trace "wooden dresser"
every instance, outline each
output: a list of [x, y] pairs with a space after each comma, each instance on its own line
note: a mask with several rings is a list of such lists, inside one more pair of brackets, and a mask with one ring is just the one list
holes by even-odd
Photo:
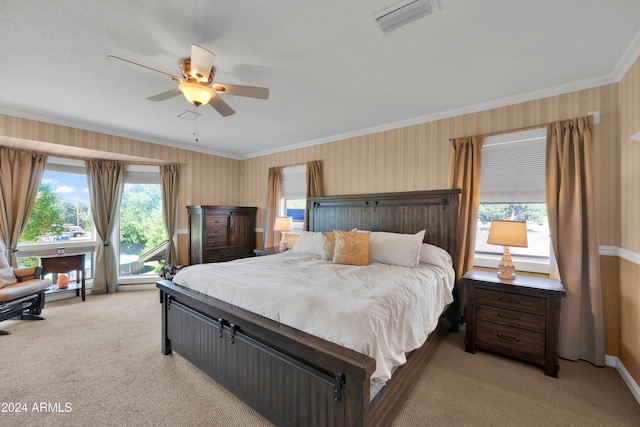
[[558, 333], [561, 298], [567, 294], [559, 281], [541, 277], [519, 275], [513, 280], [500, 279], [494, 271], [471, 270], [464, 275], [463, 280], [467, 290], [466, 315], [466, 334], [465, 343], [466, 351], [472, 353], [478, 348], [494, 352], [544, 366], [546, 375], [558, 377]]
[[253, 251], [255, 247], [256, 207], [214, 206], [207, 206], [197, 205], [187, 207], [189, 218], [189, 265], [195, 264], [226, 261], [253, 256]]

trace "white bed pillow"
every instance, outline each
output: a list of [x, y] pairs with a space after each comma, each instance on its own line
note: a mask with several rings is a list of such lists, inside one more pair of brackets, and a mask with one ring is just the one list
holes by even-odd
[[414, 267], [419, 264], [421, 247], [426, 230], [423, 230], [415, 234], [406, 234], [383, 232], [372, 232], [370, 236], [370, 258], [371, 262], [377, 262], [394, 265], [409, 267]]
[[439, 247], [429, 244], [422, 244], [420, 255], [420, 262], [435, 265], [444, 268], [449, 268], [453, 266], [453, 262], [451, 257], [449, 253], [443, 249]]
[[307, 253], [317, 255], [322, 258], [323, 252], [324, 239], [321, 232], [312, 232], [304, 231], [298, 238], [294, 245], [289, 252], [294, 253]]

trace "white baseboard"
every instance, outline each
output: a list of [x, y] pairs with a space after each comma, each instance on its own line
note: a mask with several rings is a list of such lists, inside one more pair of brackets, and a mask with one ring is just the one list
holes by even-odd
[[615, 367], [621, 377], [630, 390], [640, 405], [640, 387], [627, 370], [617, 356], [606, 355], [605, 360], [606, 366]]

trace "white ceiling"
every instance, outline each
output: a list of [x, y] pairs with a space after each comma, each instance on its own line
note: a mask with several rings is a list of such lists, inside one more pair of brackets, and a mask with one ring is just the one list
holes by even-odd
[[[398, 0], [325, 0], [321, 1], [181, 0], [1, 0], [0, 5], [0, 113], [29, 118], [240, 159], [389, 128], [416, 123], [618, 81], [640, 53], [640, 0], [438, 0], [441, 10], [382, 37], [369, 18]], [[192, 42], [216, 53], [216, 82], [269, 87], [269, 101], [221, 95], [237, 113], [225, 119], [209, 106], [199, 107], [199, 142], [195, 143], [193, 121], [177, 118], [178, 114], [193, 107], [182, 96], [158, 103], [145, 98], [175, 88], [172, 81], [105, 58], [113, 54], [177, 76], [181, 59], [189, 56]]]

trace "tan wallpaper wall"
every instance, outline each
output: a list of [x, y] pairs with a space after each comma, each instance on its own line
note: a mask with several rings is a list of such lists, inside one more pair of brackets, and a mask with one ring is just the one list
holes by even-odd
[[[640, 142], [631, 140], [632, 136], [640, 131], [640, 60], [639, 58], [619, 84], [620, 102], [620, 132], [621, 158], [620, 173], [621, 179], [620, 186], [621, 190], [620, 211], [621, 222], [620, 247], [640, 254]], [[624, 260], [620, 260], [620, 360], [635, 379], [640, 384], [640, 334], [638, 330], [640, 323], [640, 265]]]
[[613, 256], [600, 256], [601, 278], [602, 288], [606, 290], [602, 296], [602, 302], [604, 318], [605, 348], [606, 355], [620, 356], [620, 330], [621, 326], [620, 321], [620, 258]]
[[593, 127], [594, 152], [594, 169], [597, 192], [596, 197], [600, 230], [600, 244], [616, 246], [619, 233], [619, 224], [616, 206], [619, 202], [619, 151], [617, 141], [617, 84], [600, 87], [490, 110], [328, 143], [245, 160], [243, 166], [242, 204], [259, 207], [258, 224], [263, 227], [268, 168], [272, 166], [287, 166], [304, 163], [310, 160], [321, 160], [323, 164], [325, 193], [329, 195], [377, 192], [423, 190], [449, 187], [450, 138], [463, 136], [511, 131], [587, 114], [592, 111], [600, 111], [600, 124]]
[[622, 231], [620, 246], [640, 254], [640, 223], [638, 219], [640, 210], [640, 142], [631, 140], [632, 136], [640, 131], [640, 58], [619, 84], [620, 102], [620, 127], [621, 161], [620, 169], [621, 173], [621, 181], [620, 185], [621, 191], [621, 227]]
[[635, 380], [637, 384], [640, 384], [640, 335], [639, 331], [640, 321], [640, 265], [620, 258], [620, 292], [619, 296], [620, 318], [619, 352], [619, 359]]
[[[215, 156], [109, 135], [4, 115], [0, 115], [0, 145], [37, 150], [66, 157], [71, 153], [80, 158], [107, 158], [156, 164], [169, 163], [177, 163], [182, 165], [179, 198], [179, 228], [187, 228], [186, 206], [190, 204], [234, 204], [241, 190], [239, 177], [241, 163], [237, 160]], [[77, 148], [70, 151], [68, 147]]]

